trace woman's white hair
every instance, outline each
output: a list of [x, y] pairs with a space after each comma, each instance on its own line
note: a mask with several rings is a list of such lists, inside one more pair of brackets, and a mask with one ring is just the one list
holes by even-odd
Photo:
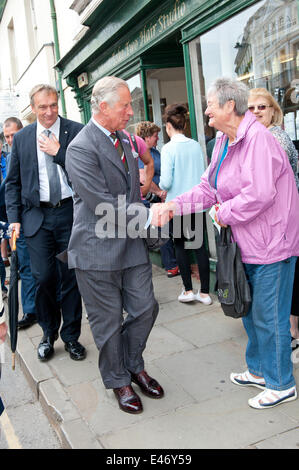
[[217, 96], [220, 107], [223, 107], [226, 102], [232, 100], [235, 102], [235, 113], [239, 116], [244, 115], [248, 109], [248, 104], [249, 90], [247, 86], [243, 83], [235, 79], [228, 78], [222, 77], [224, 78], [219, 78], [214, 81], [208, 90], [208, 94], [214, 94]]
[[121, 87], [125, 87], [129, 88], [126, 82], [119, 78], [112, 76], [107, 76], [100, 79], [95, 85], [92, 92], [91, 101], [91, 105], [93, 112], [98, 113], [99, 111], [99, 104], [104, 101], [108, 103], [111, 106], [117, 102], [119, 98], [118, 89]]

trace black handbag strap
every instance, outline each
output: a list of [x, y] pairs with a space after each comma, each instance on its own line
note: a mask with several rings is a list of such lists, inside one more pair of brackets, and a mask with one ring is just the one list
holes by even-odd
[[229, 245], [231, 242], [232, 236], [231, 227], [229, 226], [225, 227], [221, 227], [220, 237], [221, 245]]
[[138, 148], [136, 140], [134, 134], [130, 134], [131, 139], [134, 147], [137, 154], [139, 153], [138, 150]]

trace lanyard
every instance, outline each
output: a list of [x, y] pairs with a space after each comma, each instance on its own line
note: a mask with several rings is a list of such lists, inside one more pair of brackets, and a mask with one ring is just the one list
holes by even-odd
[[217, 190], [217, 181], [218, 175], [220, 168], [221, 165], [227, 153], [228, 147], [228, 138], [227, 138], [223, 151], [219, 164], [217, 170], [215, 178], [215, 187]]

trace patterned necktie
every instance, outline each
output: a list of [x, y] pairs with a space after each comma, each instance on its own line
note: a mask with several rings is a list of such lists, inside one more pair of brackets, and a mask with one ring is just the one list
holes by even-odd
[[124, 152], [122, 145], [119, 138], [117, 137], [115, 133], [111, 133], [110, 136], [113, 140], [114, 145], [118, 152], [121, 160], [123, 163], [127, 172], [128, 172], [128, 166]]
[[[52, 156], [44, 152], [45, 158], [46, 166], [49, 182], [49, 188], [50, 194], [49, 201], [55, 206], [61, 199], [61, 187], [60, 182], [57, 165], [54, 162], [53, 156]], [[43, 130], [43, 134], [50, 138], [51, 132], [50, 130]]]

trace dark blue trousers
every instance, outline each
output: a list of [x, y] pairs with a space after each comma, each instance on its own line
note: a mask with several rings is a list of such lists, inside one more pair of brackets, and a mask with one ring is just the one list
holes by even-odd
[[36, 288], [35, 281], [32, 275], [31, 270], [30, 259], [24, 235], [22, 229], [20, 235], [17, 241], [17, 251], [19, 266], [19, 270], [21, 281], [21, 297], [23, 313], [26, 314], [36, 314], [35, 302], [35, 298]]
[[[45, 335], [50, 336], [58, 332], [61, 321], [61, 314], [63, 321], [60, 336], [64, 342], [78, 340], [81, 331], [82, 303], [77, 284], [74, 270], [69, 270], [67, 264], [58, 262], [59, 268], [59, 274], [57, 268], [57, 262], [56, 255], [61, 252], [67, 249], [72, 227], [73, 217], [73, 204], [71, 198], [68, 202], [57, 208], [42, 208], [44, 215], [44, 219], [42, 225], [36, 234], [31, 237], [26, 237], [26, 242], [30, 256], [32, 273], [36, 282], [36, 295], [35, 299], [37, 318], [38, 322], [42, 328]], [[57, 283], [60, 282], [60, 303], [57, 298]]]

